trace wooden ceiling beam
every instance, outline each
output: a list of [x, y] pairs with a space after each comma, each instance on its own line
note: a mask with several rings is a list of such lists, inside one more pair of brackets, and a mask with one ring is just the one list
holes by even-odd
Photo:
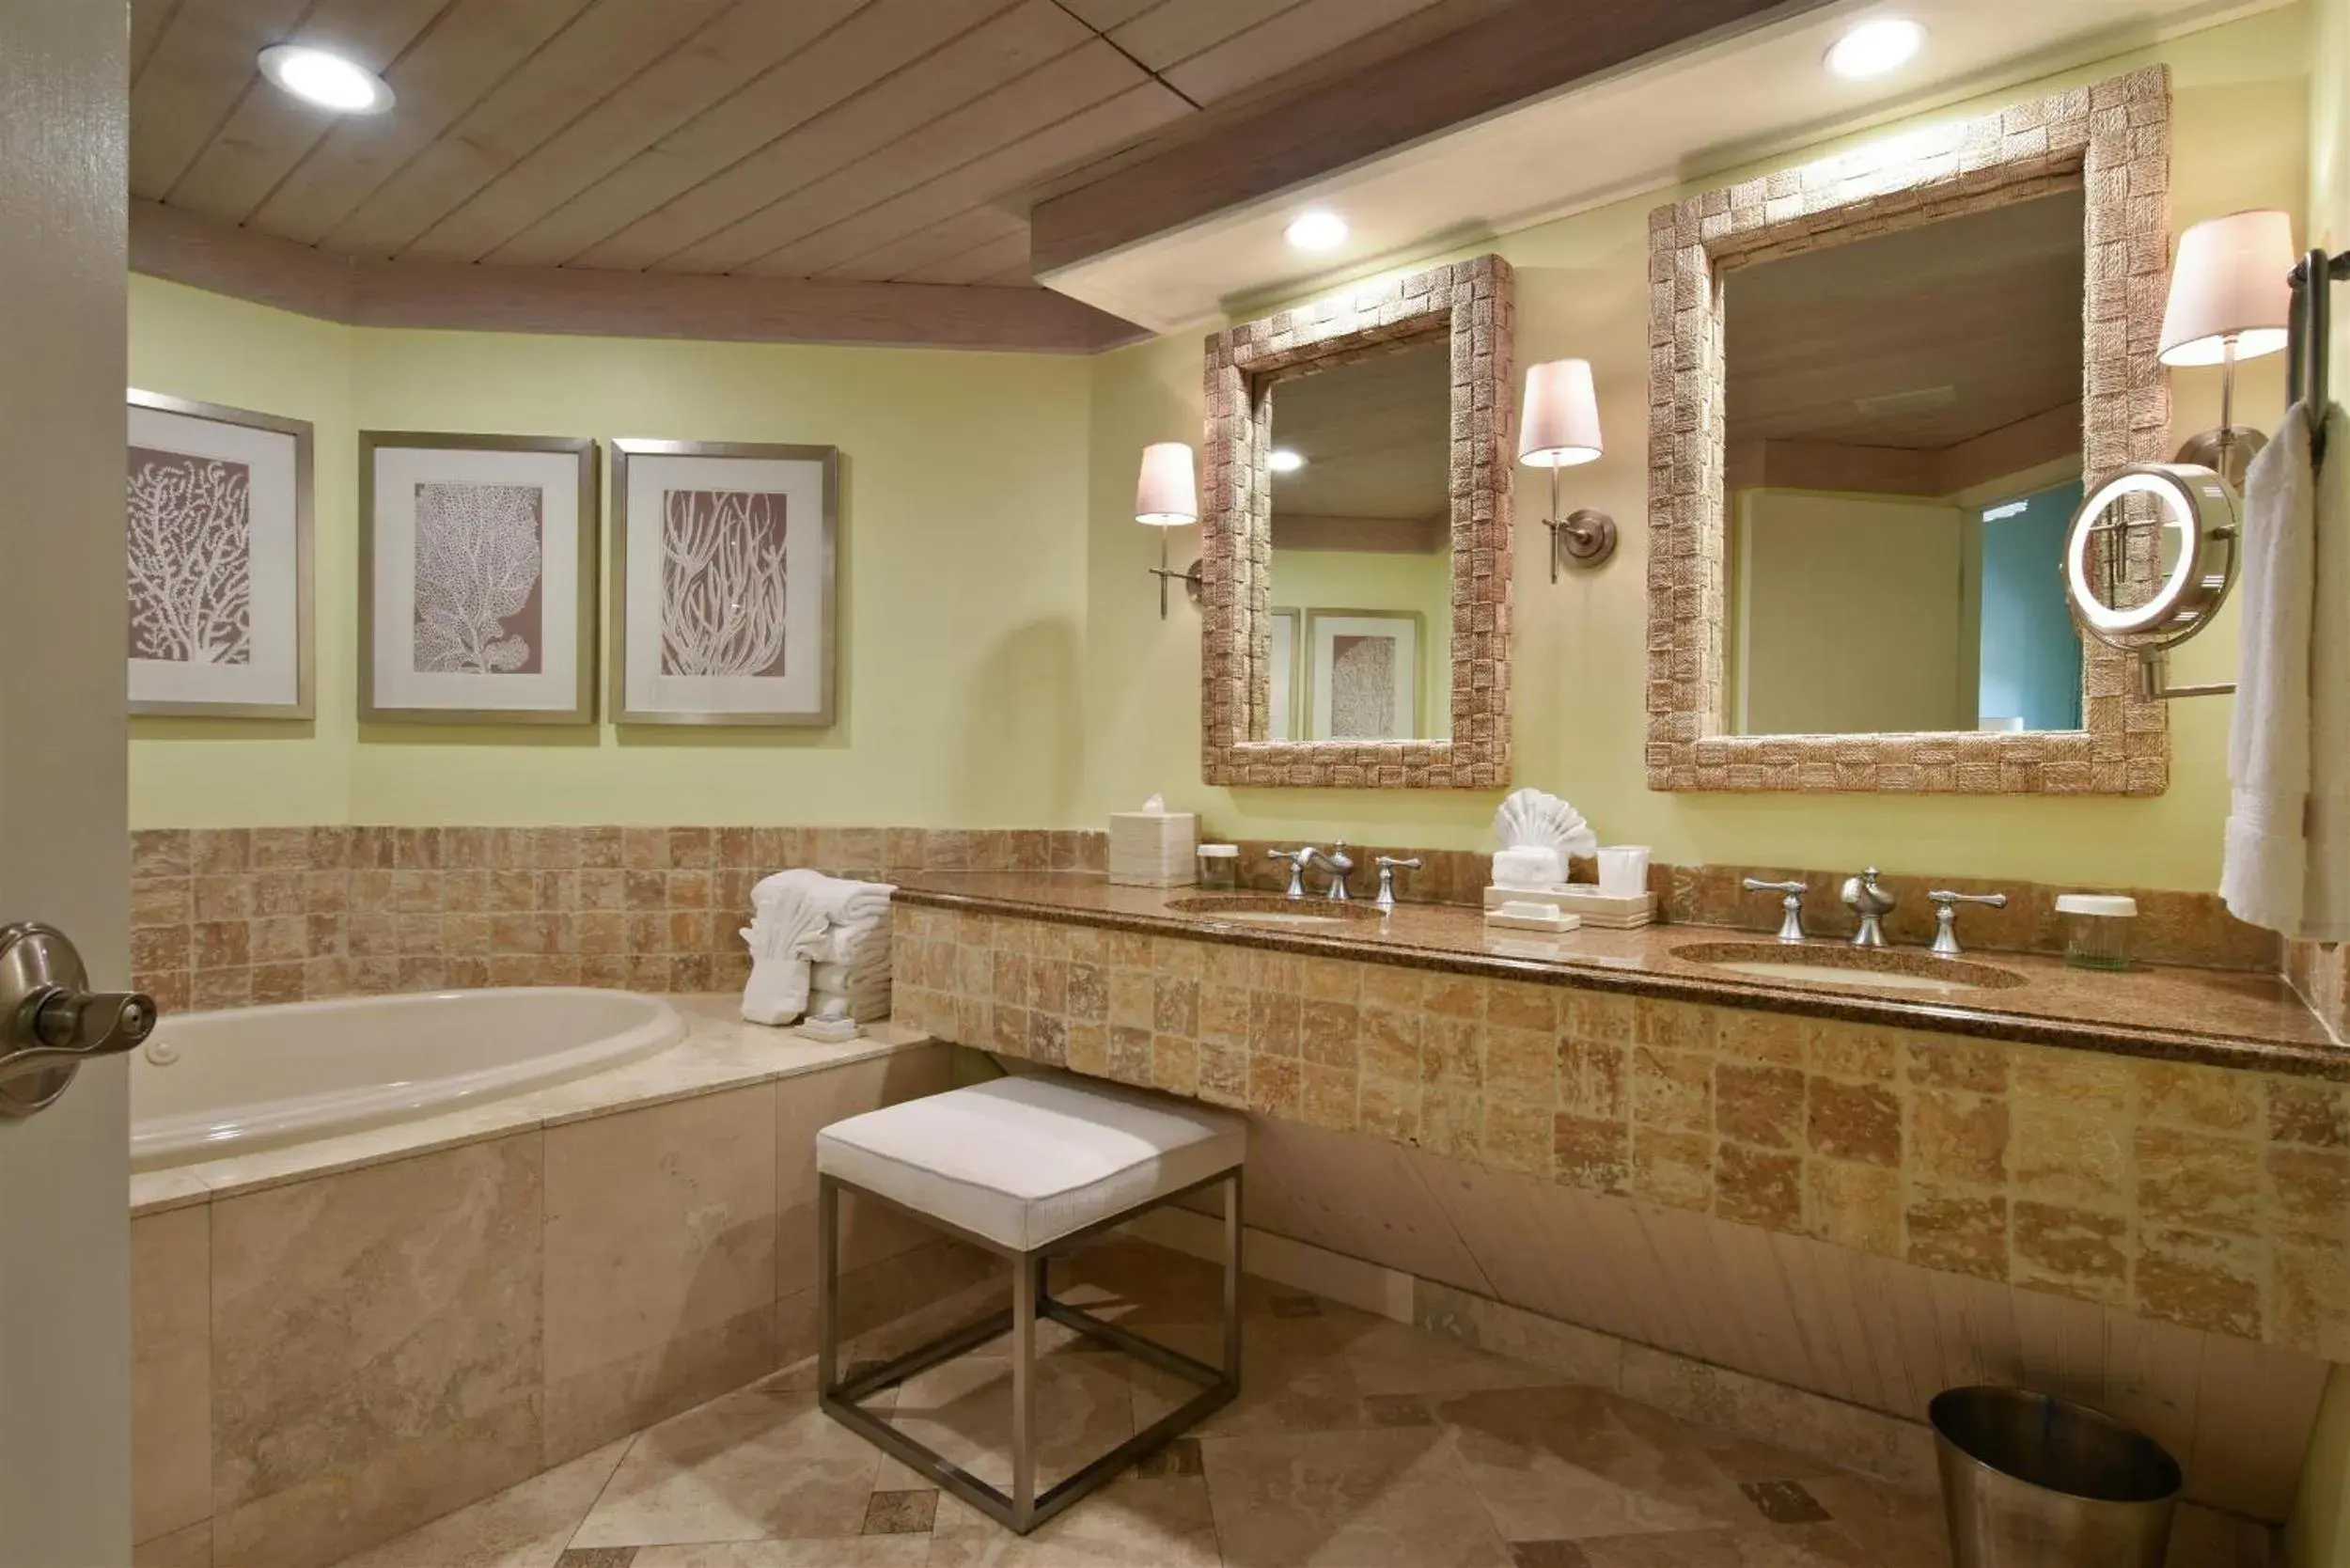
[[1561, 4], [1557, 0], [1521, 0], [1415, 49], [1205, 130], [1179, 126], [1162, 151], [1041, 202], [1031, 212], [1033, 265], [1040, 276], [1199, 219], [1297, 186], [1454, 126], [1709, 36], [1818, 8], [1829, 0], [1641, 0], [1637, 4]]
[[149, 201], [130, 203], [130, 255], [132, 271], [321, 319], [359, 326], [740, 341], [935, 347], [1087, 353], [1136, 340], [1149, 334], [1113, 316], [1039, 288], [629, 274], [580, 269], [388, 261], [337, 257], [298, 243], [213, 223]]

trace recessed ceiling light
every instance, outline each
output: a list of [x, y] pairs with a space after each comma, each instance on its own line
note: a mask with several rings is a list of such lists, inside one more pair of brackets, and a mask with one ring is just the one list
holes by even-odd
[[1283, 474], [1294, 472], [1306, 465], [1306, 460], [1299, 452], [1285, 448], [1276, 448], [1269, 453], [1267, 459], [1268, 467], [1275, 473]]
[[1902, 18], [1884, 18], [1860, 24], [1845, 33], [1828, 52], [1825, 61], [1831, 73], [1847, 80], [1864, 80], [1885, 75], [1909, 62], [1921, 50], [1926, 31], [1918, 22]]
[[1328, 251], [1342, 245], [1348, 238], [1349, 228], [1345, 220], [1335, 212], [1317, 210], [1301, 215], [1291, 223], [1286, 231], [1287, 241], [1294, 247], [1308, 251]]
[[324, 50], [296, 44], [278, 44], [261, 50], [257, 62], [263, 75], [282, 90], [311, 104], [339, 113], [372, 115], [386, 112], [394, 103], [394, 92], [381, 78], [345, 57]]

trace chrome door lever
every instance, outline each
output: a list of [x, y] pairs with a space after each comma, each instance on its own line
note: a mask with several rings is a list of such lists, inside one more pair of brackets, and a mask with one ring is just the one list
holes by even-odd
[[96, 1057], [126, 1053], [142, 1043], [152, 1032], [159, 1012], [151, 997], [140, 993], [91, 993], [81, 959], [65, 933], [41, 922], [23, 922], [0, 928], [0, 1116], [24, 1117], [51, 1105], [70, 1084], [81, 1062]]

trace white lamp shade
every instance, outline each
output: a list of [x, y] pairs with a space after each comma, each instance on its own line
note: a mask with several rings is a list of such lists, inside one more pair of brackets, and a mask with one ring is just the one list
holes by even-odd
[[1198, 520], [1198, 492], [1192, 447], [1181, 442], [1152, 444], [1144, 448], [1136, 498], [1136, 521], [1163, 527], [1188, 525]]
[[2182, 235], [2172, 274], [2160, 342], [2159, 360], [2170, 367], [2222, 364], [2231, 338], [2238, 360], [2282, 351], [2287, 342], [2290, 309], [2289, 273], [2295, 263], [2290, 215], [2282, 211], [2247, 211], [2198, 224]]
[[1521, 420], [1520, 463], [1537, 467], [1573, 466], [1594, 461], [1603, 455], [1604, 447], [1590, 364], [1585, 359], [1564, 359], [1535, 365], [1527, 371]]

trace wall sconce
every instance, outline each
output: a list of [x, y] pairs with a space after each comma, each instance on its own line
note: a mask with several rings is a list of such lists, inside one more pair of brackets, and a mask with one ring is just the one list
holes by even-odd
[[1550, 578], [1559, 581], [1561, 557], [1580, 568], [1596, 568], [1611, 557], [1617, 544], [1617, 526], [1611, 515], [1583, 508], [1560, 517], [1559, 469], [1592, 463], [1603, 455], [1604, 447], [1590, 365], [1584, 359], [1563, 359], [1532, 366], [1527, 372], [1522, 410], [1519, 463], [1550, 470], [1550, 507], [1543, 521], [1551, 535]]
[[[2232, 694], [2233, 682], [2172, 685], [2169, 679], [2169, 651], [2209, 627], [2239, 576], [2242, 552], [2239, 494], [2250, 463], [2268, 439], [2262, 431], [2232, 423], [2236, 364], [2287, 348], [2293, 313], [2291, 219], [2281, 211], [2249, 211], [2198, 224], [2180, 237], [2158, 347], [2159, 362], [2172, 368], [2219, 365], [2223, 369], [2221, 425], [2187, 439], [2172, 463], [2136, 464], [2108, 477], [2076, 510], [2064, 546], [2064, 576], [2075, 622], [2091, 638], [2138, 657], [2139, 697], [2148, 701]], [[2161, 539], [2152, 554], [2161, 579], [2134, 600], [2125, 564], [2136, 558], [2128, 530], [2152, 526]]]
[[2297, 259], [2293, 249], [2290, 215], [2280, 211], [2247, 211], [2195, 225], [2181, 237], [2170, 288], [2159, 346], [2160, 363], [2174, 368], [2219, 365], [2224, 368], [2220, 427], [2190, 437], [2176, 454], [2178, 463], [2217, 471], [2239, 494], [2250, 461], [2267, 441], [2263, 431], [2232, 424], [2233, 381], [2238, 363], [2282, 351], [2287, 346], [2291, 313], [2290, 274]]
[[1192, 598], [1198, 599], [1203, 584], [1198, 561], [1186, 572], [1178, 572], [1168, 568], [1167, 534], [1169, 529], [1198, 522], [1198, 492], [1193, 449], [1188, 444], [1169, 442], [1151, 445], [1144, 449], [1137, 485], [1135, 512], [1136, 522], [1160, 530], [1160, 563], [1150, 572], [1159, 579], [1160, 614], [1163, 620], [1169, 615], [1169, 581], [1183, 580]]

